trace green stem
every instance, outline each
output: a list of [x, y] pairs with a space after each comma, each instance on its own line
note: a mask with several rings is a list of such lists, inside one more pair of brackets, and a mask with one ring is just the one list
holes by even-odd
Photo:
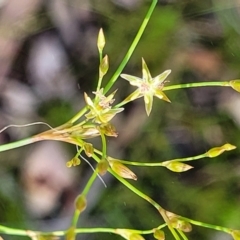
[[0, 152], [1, 152], [17, 148], [31, 144], [35, 142], [37, 142], [37, 140], [31, 137], [30, 138], [26, 138], [21, 140], [6, 144], [2, 145], [0, 145]]
[[0, 232], [4, 234], [12, 235], [23, 236], [28, 236], [27, 230], [17, 229], [4, 226], [0, 225]]
[[[86, 197], [86, 196], [88, 193], [93, 183], [97, 176], [97, 172], [95, 171], [94, 171], [87, 183], [84, 189], [81, 194], [82, 195]], [[76, 228], [78, 220], [79, 220], [80, 214], [81, 212], [77, 209], [76, 209], [73, 216], [72, 221], [72, 226], [74, 226]]]
[[171, 225], [167, 216], [166, 215], [165, 210], [156, 202], [148, 196], [136, 188], [134, 186], [124, 179], [116, 174], [113, 170], [109, 169], [107, 170], [117, 179], [128, 188], [137, 195], [142, 198], [148, 202], [154, 207], [156, 208], [161, 215], [168, 226], [169, 229], [175, 238], [176, 240], [180, 240], [180, 239], [175, 230]]
[[[116, 231], [119, 230], [127, 230], [133, 233], [142, 234], [150, 234], [154, 233], [155, 229], [159, 229], [159, 230], [167, 226], [166, 224], [162, 224], [156, 228], [148, 230], [127, 229], [104, 228], [81, 228], [75, 229], [75, 233], [111, 233], [116, 234]], [[59, 231], [47, 232], [43, 232], [28, 230], [24, 230], [12, 228], [7, 227], [0, 225], [0, 232], [7, 235], [23, 236], [36, 235], [45, 235], [58, 236], [62, 236], [66, 234], [66, 231]]]
[[132, 43], [130, 47], [122, 61], [114, 74], [104, 89], [104, 94], [107, 93], [116, 81], [119, 76], [129, 60], [133, 53], [147, 25], [155, 7], [158, 1], [157, 0], [153, 0], [151, 5], [140, 27], [137, 34]]
[[101, 64], [103, 53], [102, 55], [103, 51], [99, 49], [99, 63]]
[[[96, 93], [97, 91], [98, 93], [101, 87], [102, 81], [103, 78], [101, 77], [99, 77], [97, 87]], [[96, 95], [95, 99], [95, 101], [97, 97]]]
[[77, 227], [77, 223], [79, 219], [80, 213], [81, 212], [77, 209], [75, 209], [72, 219], [72, 225], [75, 229]]
[[82, 193], [82, 195], [86, 196], [88, 193], [91, 187], [97, 176], [97, 171], [98, 170], [94, 171], [92, 175], [88, 181]]
[[201, 222], [194, 220], [184, 217], [180, 216], [182, 217], [178, 217], [181, 218], [183, 220], [188, 222], [194, 225], [202, 227], [209, 228], [211, 229], [220, 231], [225, 232], [229, 234], [231, 233], [231, 229], [224, 227], [210, 224]]
[[104, 134], [102, 133], [100, 133], [101, 138], [102, 142], [102, 157], [105, 158], [106, 158], [107, 151], [106, 138]]
[[168, 160], [168, 162], [175, 162], [175, 161], [179, 162], [192, 161], [197, 160], [208, 157], [206, 155], [206, 153], [205, 153], [203, 154], [202, 154], [195, 156], [183, 158], [176, 159]]
[[83, 114], [85, 114], [87, 110], [87, 107], [85, 107], [79, 111], [74, 117], [67, 122], [68, 123], [72, 124], [76, 122], [79, 118], [83, 116]]
[[185, 233], [180, 230], [178, 228], [177, 230], [179, 234], [184, 240], [188, 240], [187, 236], [184, 234]]
[[223, 81], [225, 82], [203, 82], [195, 83], [179, 84], [175, 85], [167, 86], [163, 88], [163, 91], [167, 91], [176, 89], [191, 88], [197, 87], [201, 87], [216, 86], [229, 87], [229, 82], [227, 81]]
[[138, 166], [150, 167], [163, 166], [165, 167], [164, 162], [179, 162], [190, 161], [197, 160], [203, 158], [207, 157], [206, 156], [205, 152], [204, 154], [199, 155], [191, 157], [182, 158], [169, 160], [162, 162], [153, 163], [143, 162], [136, 162], [124, 160], [116, 160], [118, 161], [122, 163], [122, 164]]

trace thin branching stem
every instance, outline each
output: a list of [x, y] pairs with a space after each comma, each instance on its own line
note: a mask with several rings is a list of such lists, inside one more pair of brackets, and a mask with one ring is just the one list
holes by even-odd
[[113, 170], [109, 169], [107, 170], [117, 179], [133, 192], [137, 195], [139, 196], [148, 202], [154, 207], [156, 208], [163, 218], [165, 222], [168, 226], [169, 229], [173, 235], [176, 240], [181, 240], [176, 232], [176, 231], [171, 225], [164, 209], [156, 202], [151, 198], [135, 187], [127, 181], [121, 177], [116, 174]]
[[159, 0], [153, 0], [149, 9], [138, 31], [130, 47], [122, 61], [116, 71], [113, 75], [104, 89], [104, 94], [107, 93], [116, 81], [124, 68], [128, 62], [134, 51], [138, 43], [141, 38], [144, 31], [155, 8], [158, 1]]
[[87, 111], [87, 107], [85, 107], [79, 111], [75, 116], [68, 121], [68, 123], [74, 124], [72, 123], [74, 123], [82, 117]]
[[206, 228], [208, 228], [219, 231], [225, 232], [229, 234], [231, 233], [231, 229], [224, 227], [216, 225], [205, 223], [198, 221], [188, 218], [180, 216], [182, 217], [179, 217], [183, 220], [188, 222], [194, 225]]
[[188, 240], [188, 239], [184, 232], [178, 229], [177, 230], [179, 234], [182, 238], [184, 240]]
[[180, 84], [168, 86], [165, 86], [163, 89], [163, 91], [167, 91], [171, 90], [187, 88], [203, 87], [216, 86], [225, 87], [229, 87], [229, 82], [227, 81], [223, 81], [225, 82], [202, 82], [194, 83]]
[[[163, 162], [151, 163], [153, 162], [137, 162], [125, 160], [121, 160], [117, 159], [117, 161], [121, 162], [122, 164], [138, 166], [151, 167], [162, 166], [166, 167], [164, 166], [164, 162], [180, 162], [191, 161], [201, 159], [207, 157], [206, 154], [206, 153], [190, 157], [182, 158], [167, 160]], [[95, 152], [99, 154], [102, 155], [102, 152], [96, 149], [94, 149], [94, 153]]]
[[105, 158], [106, 158], [107, 153], [107, 149], [106, 138], [104, 134], [102, 133], [99, 135], [101, 136], [102, 144], [102, 157]]
[[[156, 229], [162, 229], [168, 225], [166, 224], [161, 224], [161, 225], [153, 229], [146, 230], [130, 229], [125, 229], [105, 228], [101, 228], [103, 227], [95, 228], [77, 228], [74, 230], [76, 234], [91, 233], [109, 233], [116, 234], [117, 230], [127, 230], [133, 233], [142, 234], [142, 235], [147, 234], [153, 234]], [[39, 236], [62, 236], [66, 234], [66, 231], [61, 231], [43, 232], [39, 231], [25, 230], [13, 228], [11, 228], [0, 225], [0, 231], [5, 234], [7, 235], [24, 236], [34, 235]]]
[[[93, 183], [97, 176], [97, 171], [94, 171], [92, 174], [85, 187], [81, 194], [82, 195], [86, 197]], [[72, 226], [74, 226], [76, 228], [78, 220], [79, 220], [80, 214], [81, 212], [77, 209], [75, 209], [75, 210], [72, 221]]]

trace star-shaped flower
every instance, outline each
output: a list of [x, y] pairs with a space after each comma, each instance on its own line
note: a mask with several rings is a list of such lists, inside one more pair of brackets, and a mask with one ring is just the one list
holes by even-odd
[[144, 97], [145, 107], [147, 115], [149, 116], [152, 109], [153, 97], [154, 96], [158, 97], [160, 99], [164, 100], [168, 102], [171, 102], [162, 90], [166, 81], [167, 76], [171, 73], [171, 70], [167, 70], [162, 73], [156, 77], [152, 78], [148, 68], [143, 58], [142, 59], [142, 78], [139, 78], [135, 76], [124, 74], [119, 75], [126, 80], [130, 82], [131, 85], [136, 86], [139, 88], [131, 94], [127, 99], [129, 101], [142, 97]]

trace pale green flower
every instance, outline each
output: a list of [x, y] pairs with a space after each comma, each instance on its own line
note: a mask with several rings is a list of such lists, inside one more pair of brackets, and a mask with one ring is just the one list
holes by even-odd
[[117, 91], [115, 91], [107, 97], [106, 98], [103, 94], [103, 89], [102, 89], [98, 92], [94, 92], [96, 96], [96, 97], [95, 101], [91, 101], [93, 100], [85, 93], [84, 94], [85, 100], [88, 106], [90, 111], [85, 115], [87, 119], [93, 119], [94, 122], [102, 124], [108, 123], [116, 114], [124, 110], [124, 108], [112, 108], [111, 104], [115, 101], [114, 100], [113, 98], [116, 92]]
[[126, 80], [132, 85], [138, 87], [138, 89], [131, 94], [127, 99], [127, 100], [131, 101], [138, 98], [143, 97], [144, 97], [145, 107], [148, 116], [149, 115], [152, 109], [153, 97], [154, 96], [155, 96], [159, 98], [168, 102], [170, 102], [170, 101], [167, 96], [166, 96], [162, 90], [167, 77], [171, 72], [171, 70], [167, 70], [162, 73], [156, 77], [152, 78], [148, 68], [143, 58], [142, 59], [142, 78], [139, 78], [135, 76], [124, 74], [119, 75]]

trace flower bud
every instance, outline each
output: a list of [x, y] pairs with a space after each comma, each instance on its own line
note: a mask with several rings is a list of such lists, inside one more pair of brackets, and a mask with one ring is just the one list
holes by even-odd
[[81, 161], [78, 157], [74, 157], [72, 160], [73, 164], [73, 166], [76, 166], [80, 165]]
[[107, 160], [105, 159], [103, 159], [99, 161], [97, 165], [97, 169], [100, 175], [102, 175], [102, 176], [106, 173], [109, 166], [109, 164]]
[[102, 27], [99, 31], [97, 43], [98, 48], [99, 52], [103, 52], [102, 51], [105, 45], [105, 38]]
[[238, 92], [240, 92], [240, 80], [231, 80], [229, 83], [229, 84], [232, 88]]
[[76, 155], [75, 157], [68, 161], [66, 164], [66, 165], [69, 169], [70, 167], [80, 165], [81, 161]]
[[207, 157], [212, 158], [218, 156], [224, 152], [225, 151], [229, 151], [237, 148], [235, 147], [237, 146], [232, 145], [228, 143], [220, 147], [216, 147], [209, 150], [206, 154]]
[[158, 240], [165, 240], [165, 234], [162, 230], [156, 229], [154, 232], [154, 238]]
[[75, 229], [76, 228], [72, 227], [68, 229], [65, 236], [65, 240], [75, 240]]
[[118, 135], [115, 128], [112, 124], [108, 123], [106, 124], [101, 124], [99, 128], [102, 133], [107, 136], [115, 137], [119, 136]]
[[192, 225], [188, 222], [182, 220], [178, 220], [177, 223], [176, 227], [174, 227], [184, 232], [191, 232], [192, 230]]
[[163, 162], [163, 166], [164, 166], [170, 170], [174, 172], [184, 172], [192, 168], [193, 168], [193, 167], [187, 164], [181, 162], [173, 161], [165, 161], [167, 162]]
[[137, 176], [128, 168], [117, 160], [110, 159], [112, 160], [108, 160], [111, 168], [112, 168], [112, 170], [120, 176], [124, 178], [129, 179], [137, 180]]
[[92, 144], [90, 143], [84, 143], [83, 148], [85, 152], [85, 154], [89, 157], [91, 157], [94, 152], [94, 149]]
[[238, 230], [233, 230], [232, 229], [231, 234], [234, 240], [240, 240], [240, 231]]
[[91, 99], [87, 94], [87, 93], [84, 92], [84, 98], [87, 105], [91, 107], [94, 107], [94, 105]]
[[101, 79], [107, 72], [109, 68], [109, 62], [108, 55], [105, 55], [105, 56], [100, 63], [99, 70], [99, 75]]
[[87, 205], [87, 201], [85, 196], [84, 195], [80, 195], [76, 198], [75, 203], [75, 207], [78, 211], [83, 212], [85, 209]]
[[[89, 126], [85, 125], [74, 129], [71, 133], [71, 137], [73, 137], [79, 139], [84, 139], [93, 138], [100, 135], [99, 131], [96, 126], [93, 125]], [[94, 117], [92, 114], [91, 110], [86, 116], [89, 120], [90, 119]]]
[[73, 163], [72, 165], [72, 160], [71, 160], [67, 162], [66, 165], [68, 168], [72, 167]]
[[170, 219], [169, 220], [175, 219], [179, 217], [180, 216], [176, 214], [169, 211], [164, 210], [166, 211], [165, 212], [166, 216]]
[[172, 227], [180, 230], [184, 232], [188, 232], [192, 231], [192, 225], [188, 222], [181, 219], [180, 220], [180, 216], [168, 211], [165, 212], [167, 216]]
[[128, 239], [129, 240], [144, 240], [144, 239], [141, 235], [134, 233], [130, 234], [130, 235]]
[[116, 228], [115, 233], [121, 236], [125, 239], [130, 240], [144, 240], [144, 238], [140, 235], [136, 233], [133, 233], [132, 230], [124, 229], [117, 229]]

